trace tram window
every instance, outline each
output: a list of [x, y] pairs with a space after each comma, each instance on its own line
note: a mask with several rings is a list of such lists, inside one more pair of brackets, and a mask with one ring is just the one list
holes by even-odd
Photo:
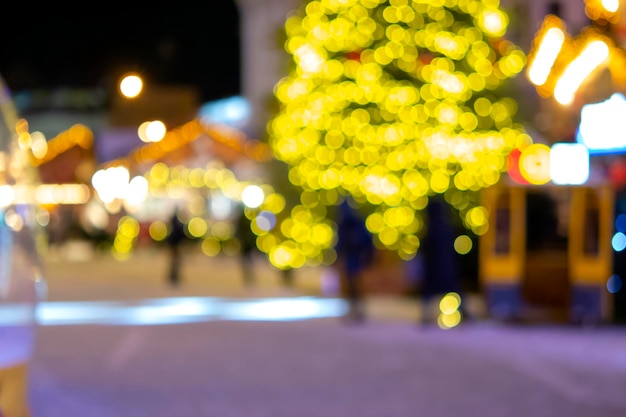
[[545, 192], [539, 191], [529, 191], [527, 195], [526, 242], [527, 250], [558, 249], [564, 249], [566, 246], [565, 239], [559, 235], [558, 230], [559, 223], [558, 219], [557, 204], [551, 195]]
[[504, 192], [498, 196], [495, 209], [495, 238], [494, 253], [498, 255], [505, 255], [510, 253], [511, 226], [510, 223], [511, 214], [510, 203], [511, 196], [509, 192]]
[[599, 223], [599, 208], [600, 202], [598, 193], [594, 190], [590, 189], [586, 191], [586, 201], [583, 222], [584, 220], [583, 229], [583, 250], [586, 255], [595, 255], [599, 254], [599, 232], [600, 228]]
[[589, 208], [585, 211], [584, 226], [584, 253], [590, 255], [597, 255], [599, 252], [599, 213], [597, 209], [593, 208]]
[[508, 254], [510, 251], [510, 236], [511, 232], [510, 227], [510, 210], [507, 208], [498, 208], [496, 211], [496, 219], [495, 242], [495, 254]]

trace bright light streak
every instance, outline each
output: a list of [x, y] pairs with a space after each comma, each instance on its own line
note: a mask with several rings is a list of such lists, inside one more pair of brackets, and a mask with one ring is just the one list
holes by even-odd
[[600, 40], [596, 40], [589, 43], [577, 58], [573, 60], [565, 70], [563, 74], [556, 84], [554, 95], [556, 100], [562, 105], [566, 105], [571, 103], [577, 90], [587, 77], [597, 68], [609, 58], [609, 48], [607, 44]]
[[84, 204], [90, 199], [90, 190], [85, 184], [41, 184], [39, 185], [4, 185], [0, 186], [0, 207], [6, 207], [12, 204]]
[[565, 40], [565, 34], [560, 28], [550, 28], [545, 34], [540, 43], [540, 45], [533, 61], [529, 67], [528, 74], [529, 80], [536, 85], [543, 85], [546, 81], [557, 58], [561, 50]]
[[[38, 305], [35, 316], [40, 325], [108, 324], [115, 325], [153, 325], [212, 321], [216, 320], [255, 321], [286, 321], [343, 316], [348, 309], [344, 299], [340, 299], [308, 297], [249, 299], [231, 299], [212, 297], [179, 297], [175, 298], [150, 299], [133, 302], [109, 301], [79, 302], [43, 302]], [[23, 305], [9, 305], [3, 307], [0, 324], [9, 325], [22, 325], [32, 323], [32, 315]]]
[[222, 317], [229, 320], [279, 321], [296, 320], [315, 318], [331, 317], [344, 315], [347, 310], [345, 304], [340, 300], [327, 300], [301, 297], [292, 299], [278, 298], [272, 298], [263, 300], [241, 301], [235, 303], [231, 303], [224, 306]]
[[29, 325], [35, 323], [36, 319], [35, 309], [33, 304], [21, 303], [17, 303], [15, 304], [8, 304], [0, 305], [0, 326], [18, 326]]

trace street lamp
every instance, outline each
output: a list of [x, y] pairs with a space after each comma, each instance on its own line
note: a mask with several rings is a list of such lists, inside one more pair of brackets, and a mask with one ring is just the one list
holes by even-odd
[[140, 76], [136, 74], [128, 74], [123, 76], [119, 84], [119, 89], [122, 95], [127, 98], [134, 98], [138, 96], [141, 92], [143, 88], [143, 82]]

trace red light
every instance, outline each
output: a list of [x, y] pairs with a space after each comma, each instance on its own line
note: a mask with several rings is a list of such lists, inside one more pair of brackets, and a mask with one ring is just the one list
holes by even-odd
[[507, 157], [506, 165], [508, 174], [513, 181], [519, 184], [529, 184], [529, 182], [523, 177], [519, 168], [519, 161], [522, 151], [516, 148], [511, 151]]

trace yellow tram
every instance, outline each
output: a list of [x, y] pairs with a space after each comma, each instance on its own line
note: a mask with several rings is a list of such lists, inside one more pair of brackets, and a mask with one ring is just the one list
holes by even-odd
[[505, 319], [569, 321], [575, 323], [598, 323], [608, 321], [612, 316], [612, 299], [606, 288], [607, 279], [611, 276], [613, 267], [612, 235], [615, 192], [611, 184], [565, 186], [550, 185], [534, 186], [503, 182], [482, 191], [483, 204], [491, 214], [490, 230], [479, 239], [479, 279], [489, 314], [495, 318]]

